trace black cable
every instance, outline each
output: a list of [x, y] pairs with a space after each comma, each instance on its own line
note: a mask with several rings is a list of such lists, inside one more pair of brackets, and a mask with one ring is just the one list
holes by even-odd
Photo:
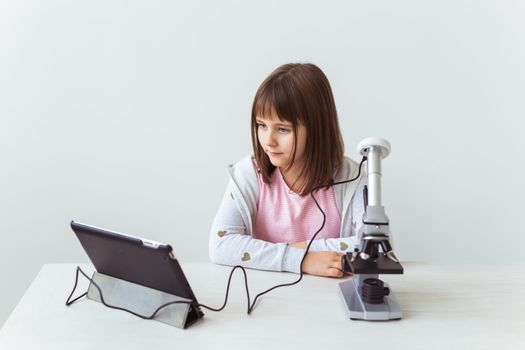
[[[275, 289], [282, 287], [295, 285], [301, 281], [303, 276], [302, 266], [311, 245], [318, 234], [324, 227], [326, 219], [326, 215], [320, 206], [315, 197], [313, 193], [315, 191], [322, 188], [327, 187], [326, 185], [324, 186], [319, 186], [313, 189], [310, 193], [316, 205], [321, 212], [323, 216], [323, 221], [321, 226], [315, 234], [314, 234], [307, 247], [300, 264], [300, 275], [298, 279], [294, 282], [290, 283], [277, 285], [265, 291], [258, 294], [255, 298], [253, 303], [248, 310], [249, 315], [253, 309], [258, 298], [263, 295]], [[357, 176], [352, 179], [333, 183], [331, 186], [347, 183], [354, 181], [360, 177], [362, 165], [367, 158], [363, 157], [359, 165], [358, 172]]]
[[78, 272], [80, 269], [77, 265], [77, 270], [76, 274], [75, 283], [73, 289], [70, 294], [67, 300], [66, 301], [66, 306], [69, 306], [77, 300], [87, 295], [87, 292], [83, 294], [71, 301], [70, 300], [73, 294], [76, 289], [78, 281]]
[[[244, 275], [245, 285], [247, 297], [247, 314], [250, 315], [254, 308], [258, 298], [277, 288], [294, 285], [300, 282], [303, 276], [302, 266], [311, 245], [318, 234], [324, 227], [326, 220], [326, 215], [317, 201], [313, 193], [315, 191], [322, 188], [347, 183], [354, 181], [360, 177], [362, 165], [367, 158], [364, 155], [359, 165], [357, 176], [353, 179], [337, 182], [327, 186], [319, 186], [313, 189], [310, 193], [316, 205], [323, 215], [323, 221], [321, 226], [313, 236], [306, 249], [300, 264], [300, 276], [296, 281], [289, 283], [277, 285], [267, 290], [257, 294], [252, 304], [250, 306], [250, 300], [247, 277], [246, 271], [244, 267], [240, 265], [234, 266], [229, 275], [224, 303], [220, 308], [213, 308], [204, 304], [196, 304], [200, 307], [202, 307], [212, 311], [218, 312], [223, 310], [227, 304], [231, 279], [234, 272], [237, 268], [241, 269]], [[114, 306], [107, 304], [104, 299], [100, 287], [77, 266], [75, 283], [72, 291], [66, 302], [66, 306], [69, 306], [73, 303], [87, 294], [85, 293], [71, 301], [70, 300], [77, 286], [79, 272], [83, 274], [97, 289], [100, 294], [101, 302], [107, 307], [128, 312], [143, 319], [153, 319], [160, 310], [170, 305], [182, 303], [191, 304], [194, 302], [190, 301], [175, 301], [164, 304], [157, 308], [153, 314], [149, 316], [143, 316], [127, 309]]]

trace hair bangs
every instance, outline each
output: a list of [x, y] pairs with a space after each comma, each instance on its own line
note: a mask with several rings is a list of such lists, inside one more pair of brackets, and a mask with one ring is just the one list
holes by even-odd
[[291, 123], [295, 126], [298, 122], [302, 122], [300, 110], [295, 102], [294, 104], [295, 98], [293, 92], [290, 88], [286, 88], [287, 83], [283, 76], [282, 78], [271, 82], [263, 83], [260, 90], [256, 96], [254, 105], [253, 116], [265, 119], [271, 119], [274, 115], [281, 121], [286, 121]]

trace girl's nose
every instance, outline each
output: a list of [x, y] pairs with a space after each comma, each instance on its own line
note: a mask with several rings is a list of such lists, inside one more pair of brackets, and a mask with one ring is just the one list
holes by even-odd
[[267, 136], [266, 143], [267, 146], [272, 146], [272, 147], [277, 145], [277, 142], [275, 136], [271, 131]]

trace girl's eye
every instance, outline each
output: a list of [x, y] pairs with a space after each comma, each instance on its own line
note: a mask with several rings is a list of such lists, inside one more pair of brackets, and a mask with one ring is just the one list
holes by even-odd
[[[278, 128], [278, 132], [281, 133], [288, 133], [290, 130], [291, 129], [283, 128]], [[265, 131], [267, 128], [267, 126], [265, 124], [261, 123], [257, 123], [257, 127], [260, 128], [264, 129]]]

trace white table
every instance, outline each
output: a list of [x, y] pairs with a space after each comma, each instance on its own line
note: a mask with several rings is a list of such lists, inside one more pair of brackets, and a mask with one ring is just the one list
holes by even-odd
[[[229, 304], [221, 313], [206, 310], [204, 319], [184, 330], [155, 321], [143, 320], [124, 312], [108, 309], [99, 303], [84, 298], [69, 307], [63, 305], [73, 286], [76, 264], [52, 264], [44, 266], [0, 331], [0, 349], [245, 349], [312, 349], [339, 346], [351, 349], [368, 349], [369, 344], [386, 349], [525, 349], [525, 265], [508, 266], [440, 265], [417, 263], [404, 263], [405, 275], [382, 275], [398, 299], [404, 312], [403, 320], [382, 322], [354, 321], [348, 319], [339, 295], [336, 279], [307, 276], [297, 285], [278, 289], [260, 298], [252, 314], [246, 315], [246, 299], [241, 270], [237, 271], [232, 281]], [[182, 266], [200, 303], [215, 307], [222, 305], [230, 268], [209, 263], [186, 263]], [[259, 292], [276, 284], [293, 281], [298, 277], [294, 274], [248, 270], [251, 299]], [[88, 282], [82, 279], [77, 296], [87, 288]], [[81, 265], [85, 271], [93, 272], [91, 265]]]

